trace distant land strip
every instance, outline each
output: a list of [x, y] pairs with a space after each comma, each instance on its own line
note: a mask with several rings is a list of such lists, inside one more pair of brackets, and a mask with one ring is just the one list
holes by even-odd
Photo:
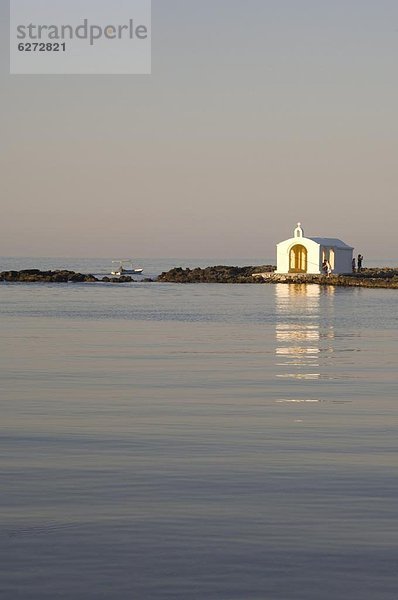
[[[187, 284], [191, 283], [274, 284], [278, 283], [295, 284], [312, 284], [336, 286], [378, 288], [398, 289], [398, 269], [389, 267], [375, 268], [365, 268], [359, 273], [353, 273], [337, 275], [286, 274], [276, 274], [274, 265], [252, 266], [241, 267], [220, 265], [203, 268], [187, 268], [177, 267], [161, 274], [156, 279], [140, 278], [139, 282], [154, 282]], [[18, 271], [13, 270], [0, 272], [0, 281], [14, 283], [126, 283], [137, 282], [132, 277], [128, 276], [98, 278], [91, 274], [83, 274], [68, 270], [56, 270], [42, 271], [38, 269], [26, 269]]]

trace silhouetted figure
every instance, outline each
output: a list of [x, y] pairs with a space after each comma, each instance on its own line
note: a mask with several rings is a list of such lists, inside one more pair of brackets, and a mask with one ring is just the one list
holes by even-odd
[[358, 254], [357, 262], [358, 268], [358, 272], [361, 272], [362, 268], [363, 256], [360, 254]]
[[355, 273], [356, 271], [356, 263], [355, 256], [352, 260], [352, 272]]
[[324, 260], [322, 264], [322, 273], [328, 276], [331, 274], [332, 270], [331, 266], [328, 260]]

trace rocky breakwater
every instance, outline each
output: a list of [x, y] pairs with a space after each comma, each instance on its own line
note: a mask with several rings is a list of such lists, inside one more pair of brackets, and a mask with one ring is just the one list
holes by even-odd
[[363, 269], [360, 273], [352, 273], [337, 275], [285, 274], [275, 274], [275, 267], [270, 265], [260, 266], [235, 267], [222, 265], [204, 268], [186, 269], [179, 267], [163, 273], [158, 278], [158, 282], [185, 283], [249, 283], [274, 284], [278, 283], [291, 284], [310, 284], [354, 287], [383, 288], [398, 289], [398, 269], [388, 267]]
[[257, 279], [262, 279], [263, 283], [311, 284], [352, 287], [383, 288], [398, 289], [398, 269], [385, 267], [383, 268], [370, 268], [364, 269], [359, 273], [352, 273], [328, 276], [324, 275], [298, 274], [286, 274], [268, 273], [266, 272], [253, 275]]
[[71, 282], [95, 282], [99, 280], [91, 274], [82, 274], [67, 270], [42, 271], [37, 269], [24, 269], [26, 270], [14, 271], [4, 271], [0, 273], [0, 281], [11, 282], [20, 282], [27, 283], [46, 282], [62, 283]]
[[355, 273], [347, 275], [342, 275], [338, 277], [341, 281], [336, 285], [346, 285], [360, 287], [383, 288], [398, 289], [398, 268], [383, 267], [379, 268], [365, 268], [359, 273]]
[[[108, 277], [106, 276], [100, 279], [91, 274], [83, 274], [68, 270], [55, 270], [43, 271], [36, 269], [26, 269], [18, 271], [13, 270], [0, 272], [0, 281], [5, 282], [28, 283], [67, 283], [71, 282], [80, 283], [102, 282], [107, 283], [129, 283], [137, 281], [130, 276]], [[152, 279], [144, 278], [141, 282], [152, 282]]]
[[240, 267], [219, 265], [205, 268], [193, 268], [195, 269], [177, 267], [163, 273], [158, 277], [157, 281], [161, 282], [184, 283], [261, 283], [265, 282], [261, 277], [257, 278], [252, 275], [269, 272], [270, 273], [276, 269], [271, 265], [259, 266], [255, 267], [251, 266]]

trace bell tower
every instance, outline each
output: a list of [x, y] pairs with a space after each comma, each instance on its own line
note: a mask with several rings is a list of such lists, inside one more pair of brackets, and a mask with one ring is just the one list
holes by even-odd
[[304, 236], [304, 232], [301, 226], [301, 223], [299, 222], [298, 221], [297, 226], [294, 231], [294, 238], [303, 238]]

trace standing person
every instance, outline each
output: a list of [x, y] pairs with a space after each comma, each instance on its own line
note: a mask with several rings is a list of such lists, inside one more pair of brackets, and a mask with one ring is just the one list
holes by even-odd
[[328, 264], [326, 260], [325, 259], [322, 263], [322, 272], [325, 274], [327, 274], [328, 269], [327, 268], [327, 264]]
[[358, 272], [361, 272], [362, 268], [363, 256], [360, 254], [358, 254], [357, 262], [358, 268]]
[[352, 272], [355, 273], [356, 271], [356, 262], [355, 257], [353, 257], [352, 262]]
[[329, 277], [332, 271], [332, 269], [329, 261], [328, 260], [324, 261], [326, 262], [326, 272], [328, 277]]

